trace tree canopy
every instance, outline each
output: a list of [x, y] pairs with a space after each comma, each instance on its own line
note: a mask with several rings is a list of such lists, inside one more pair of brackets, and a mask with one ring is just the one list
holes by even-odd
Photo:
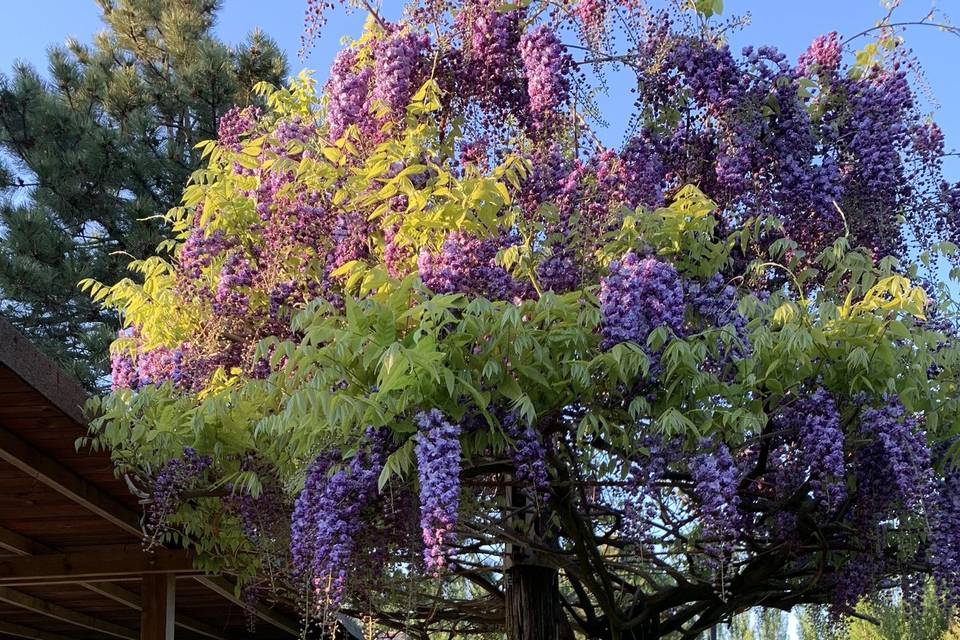
[[219, 3], [211, 0], [99, 0], [105, 29], [89, 45], [74, 41], [50, 49], [47, 77], [25, 63], [16, 64], [10, 76], [0, 77], [0, 149], [11, 166], [0, 172], [0, 187], [7, 199], [0, 205], [0, 310], [89, 389], [100, 386], [109, 370], [108, 346], [119, 327], [116, 314], [103, 311], [75, 286], [83, 277], [112, 282], [122, 278], [129, 259], [152, 256], [166, 232], [156, 217], [178, 203], [184, 184], [201, 160], [193, 145], [216, 135], [218, 119], [237, 103], [249, 104], [251, 87], [260, 80], [280, 82], [287, 72], [284, 57], [271, 39], [256, 31], [234, 48], [213, 37], [212, 30]]
[[[251, 597], [299, 603], [307, 624], [322, 630], [342, 611], [419, 638], [504, 632], [511, 638], [691, 638], [749, 608], [828, 604], [836, 617], [852, 612], [863, 596], [898, 587], [912, 603], [931, 574], [944, 600], [960, 597], [960, 477], [954, 469], [958, 418], [955, 310], [945, 286], [924, 283], [935, 261], [953, 259], [956, 189], [939, 178], [944, 137], [922, 111], [910, 84], [915, 65], [892, 27], [857, 53], [835, 33], [818, 38], [795, 64], [771, 46], [730, 52], [716, 2], [655, 14], [636, 3], [465, 0], [415, 3], [399, 24], [372, 13], [364, 33], [338, 54], [322, 92], [308, 74], [282, 88], [259, 84], [266, 107], [235, 110], [220, 120], [218, 139], [199, 145], [205, 162], [167, 218], [173, 232], [158, 256], [131, 263], [136, 276], [111, 285], [85, 281], [95, 300], [121, 311], [126, 328], [113, 347], [113, 393], [94, 404], [93, 445], [110, 447], [120, 469], [148, 500], [147, 537], [152, 542], [178, 540], [197, 549], [204, 567], [238, 574]], [[637, 114], [621, 150], [598, 144], [592, 93], [609, 63], [635, 72], [634, 100]]]

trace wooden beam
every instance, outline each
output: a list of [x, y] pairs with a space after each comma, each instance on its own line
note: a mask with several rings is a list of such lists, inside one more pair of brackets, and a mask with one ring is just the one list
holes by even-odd
[[174, 640], [175, 596], [175, 579], [173, 575], [150, 574], [142, 576], [143, 606], [141, 615], [140, 640]]
[[98, 583], [79, 583], [85, 588], [91, 591], [125, 606], [138, 611], [142, 611], [142, 603], [141, 598], [138, 594], [108, 582]]
[[51, 552], [51, 549], [26, 537], [2, 527], [0, 527], [0, 548], [19, 555], [33, 555]]
[[[114, 601], [122, 605], [137, 611], [142, 611], [142, 602], [139, 595], [109, 582], [80, 582], [78, 586]], [[6, 529], [0, 527], [0, 546], [14, 553], [25, 556], [56, 553], [53, 548]], [[226, 636], [219, 630], [213, 626], [187, 616], [178, 615], [176, 621], [177, 626], [186, 630], [205, 636], [214, 640], [227, 640]], [[132, 546], [119, 551], [124, 552], [138, 548]], [[110, 550], [116, 554], [118, 550]]]
[[71, 640], [66, 637], [55, 633], [40, 630], [0, 620], [0, 634], [3, 634], [29, 640]]
[[129, 640], [138, 640], [138, 634], [132, 630], [67, 608], [6, 587], [0, 587], [0, 601], [48, 617], [64, 622], [89, 629], [98, 633]]
[[121, 577], [105, 576], [97, 577], [86, 577], [83, 582], [78, 582], [77, 578], [61, 577], [63, 578], [11, 578], [4, 580], [0, 580], [0, 586], [19, 589], [36, 588], [55, 587], [67, 585], [73, 585], [83, 587], [90, 585], [113, 583], [122, 584], [139, 582], [139, 578], [129, 577]]
[[[299, 636], [299, 624], [281, 613], [273, 611], [257, 603], [254, 607], [254, 614], [261, 620], [294, 636]], [[239, 607], [244, 607], [248, 606], [236, 594], [234, 585], [230, 581], [219, 577], [201, 576], [193, 579]]]
[[109, 552], [65, 554], [50, 554], [0, 559], [0, 585], [8, 586], [28, 582], [77, 582], [134, 577], [151, 574], [177, 573], [190, 574], [199, 572], [193, 567], [193, 555], [190, 551], [160, 548], [150, 553], [141, 552], [115, 553]]
[[39, 451], [10, 431], [0, 428], [0, 459], [8, 463], [47, 486], [134, 536], [138, 538], [142, 537], [140, 519], [134, 511], [77, 475], [57, 461]]

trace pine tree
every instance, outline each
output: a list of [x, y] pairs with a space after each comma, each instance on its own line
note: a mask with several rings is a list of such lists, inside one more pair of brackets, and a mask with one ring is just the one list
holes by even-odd
[[156, 217], [177, 204], [184, 185], [199, 161], [195, 143], [215, 137], [218, 119], [232, 106], [252, 102], [251, 87], [262, 79], [277, 85], [286, 74], [286, 59], [273, 41], [257, 30], [235, 48], [215, 39], [212, 29], [219, 4], [216, 0], [98, 0], [105, 28], [89, 46], [72, 40], [50, 50], [47, 77], [28, 65], [17, 63], [9, 76], [0, 76], [0, 147], [10, 166], [0, 168], [0, 186], [6, 195], [0, 209], [0, 311], [86, 385], [95, 388], [109, 365], [108, 344], [116, 336], [117, 318], [100, 310], [76, 285], [83, 277], [112, 282], [125, 275], [129, 259], [151, 256], [162, 236]]

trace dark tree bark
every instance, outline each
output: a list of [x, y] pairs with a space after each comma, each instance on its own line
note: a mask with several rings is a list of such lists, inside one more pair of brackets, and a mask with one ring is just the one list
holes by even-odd
[[663, 636], [660, 628], [658, 616], [655, 616], [627, 632], [622, 635], [623, 640], [657, 640]]
[[560, 598], [558, 572], [551, 568], [532, 565], [519, 564], [511, 567], [507, 573], [506, 604], [506, 634], [508, 640], [561, 640], [560, 630], [563, 625], [564, 617]]

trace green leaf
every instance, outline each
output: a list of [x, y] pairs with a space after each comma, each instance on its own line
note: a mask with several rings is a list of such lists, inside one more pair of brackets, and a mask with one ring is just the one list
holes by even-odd
[[404, 444], [393, 453], [389, 455], [378, 478], [378, 491], [382, 492], [384, 488], [393, 478], [402, 479], [409, 471], [413, 464], [413, 448], [414, 440], [410, 437]]

